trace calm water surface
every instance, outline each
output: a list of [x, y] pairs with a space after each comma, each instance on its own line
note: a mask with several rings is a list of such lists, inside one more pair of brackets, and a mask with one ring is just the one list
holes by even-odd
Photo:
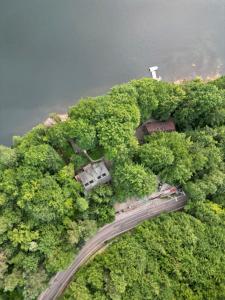
[[158, 65], [160, 69], [160, 75], [166, 80], [174, 80], [185, 77], [189, 78], [199, 75], [205, 76], [225, 73], [225, 0], [74, 0], [0, 0], [0, 143], [10, 145], [12, 136], [21, 134], [46, 118], [49, 113], [55, 111], [65, 111], [66, 107], [74, 103], [82, 96], [101, 94], [116, 83], [125, 82], [133, 78], [149, 76], [147, 69], [150, 65]]

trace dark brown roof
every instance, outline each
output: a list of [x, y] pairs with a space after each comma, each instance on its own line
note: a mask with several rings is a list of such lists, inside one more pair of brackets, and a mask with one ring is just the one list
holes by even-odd
[[168, 119], [170, 120], [164, 122], [162, 121], [153, 121], [146, 124], [144, 126], [146, 130], [149, 134], [158, 131], [174, 131], [176, 130], [175, 125], [172, 119]]

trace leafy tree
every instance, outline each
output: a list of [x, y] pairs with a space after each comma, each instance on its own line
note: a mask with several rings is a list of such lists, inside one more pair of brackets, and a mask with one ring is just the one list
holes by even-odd
[[47, 269], [48, 273], [53, 274], [57, 272], [57, 271], [61, 271], [65, 269], [71, 262], [74, 257], [74, 253], [71, 248], [71, 251], [64, 250], [63, 248], [59, 247], [52, 249], [47, 258], [45, 263], [46, 271]]
[[158, 105], [154, 112], [152, 114], [154, 118], [161, 120], [166, 120], [173, 114], [177, 107], [182, 103], [185, 93], [182, 87], [182, 86], [171, 83], [161, 81], [156, 84], [155, 89], [155, 94], [158, 101]]
[[27, 133], [22, 137], [18, 137], [18, 136], [13, 138], [13, 144], [16, 149], [16, 151], [18, 155], [22, 154], [23, 155], [31, 146], [35, 146], [39, 145], [44, 144], [47, 142], [46, 132], [47, 128], [42, 124], [39, 124], [39, 125], [33, 128], [32, 130]]
[[214, 85], [220, 89], [225, 89], [225, 76], [222, 76], [217, 79], [210, 82], [208, 83]]
[[42, 177], [42, 173], [40, 169], [37, 168], [32, 166], [22, 165], [16, 169], [16, 179], [18, 183], [22, 185], [24, 183], [34, 180], [36, 180]]
[[99, 186], [95, 189], [89, 193], [88, 192], [87, 198], [89, 202], [89, 218], [97, 221], [100, 226], [104, 225], [105, 223], [109, 223], [113, 221], [115, 216], [115, 211], [113, 205], [114, 201], [114, 197], [112, 188], [108, 185], [101, 185], [103, 186]]
[[20, 245], [21, 249], [26, 251], [31, 250], [32, 242], [35, 242], [36, 244], [36, 240], [39, 238], [39, 234], [38, 231], [33, 231], [29, 226], [25, 224], [22, 224], [15, 228], [8, 233], [9, 238], [14, 246]]
[[40, 258], [39, 257], [37, 252], [30, 252], [30, 253], [23, 251], [23, 252], [21, 251], [18, 253], [11, 259], [10, 264], [12, 264], [12, 263], [23, 270], [23, 272], [36, 272], [38, 268]]
[[29, 214], [36, 224], [41, 221], [42, 222], [48, 222], [62, 218], [64, 214], [69, 214], [73, 206], [72, 201], [73, 200], [64, 198], [62, 191], [60, 187], [52, 176], [47, 175], [39, 180], [24, 183], [21, 190], [21, 195], [17, 203], [19, 207], [25, 210]]
[[86, 241], [92, 236], [96, 233], [97, 229], [97, 226], [96, 221], [92, 220], [86, 220], [82, 221], [79, 221], [80, 230], [82, 239], [85, 241]]
[[69, 147], [69, 145], [67, 141], [67, 136], [66, 136], [64, 128], [66, 127], [65, 123], [67, 124], [68, 122], [67, 120], [66, 122], [61, 122], [54, 125], [46, 129], [46, 136], [48, 141], [51, 146], [57, 149], [61, 149], [64, 151], [62, 152], [68, 151]]
[[47, 276], [46, 272], [42, 269], [39, 269], [38, 271], [31, 273], [29, 273], [25, 274], [24, 279], [25, 283], [23, 292], [23, 296], [25, 300], [30, 300], [37, 299], [37, 298], [42, 291], [47, 287]]
[[81, 236], [81, 229], [79, 225], [77, 224], [79, 223], [77, 223], [73, 221], [73, 222], [69, 220], [68, 224], [67, 225], [68, 228], [67, 231], [68, 240], [71, 245], [75, 245], [78, 244], [79, 241]]
[[64, 136], [65, 135], [67, 139], [67, 140], [74, 139], [78, 145], [80, 147], [84, 149], [91, 149], [95, 147], [96, 143], [96, 134], [95, 127], [88, 122], [82, 119], [77, 119], [79, 120], [70, 120], [66, 122], [63, 123]]
[[140, 147], [139, 153], [140, 157], [140, 161], [147, 167], [158, 174], [163, 181], [175, 184], [182, 184], [186, 182], [192, 176], [194, 169], [192, 161], [191, 148], [192, 144], [190, 139], [186, 138], [185, 134], [176, 132], [166, 133], [160, 132], [152, 135], [147, 138], [147, 143]]
[[8, 274], [10, 275], [5, 276], [4, 283], [4, 290], [5, 292], [9, 291], [12, 292], [15, 288], [19, 286], [21, 287], [23, 285], [24, 281], [22, 275], [22, 273], [16, 269], [13, 269], [12, 273]]
[[156, 142], [149, 143], [142, 146], [141, 145], [140, 154], [139, 152], [141, 162], [157, 174], [165, 168], [173, 164], [175, 158], [172, 150], [165, 146], [161, 146]]
[[139, 109], [140, 109], [141, 117], [142, 122], [143, 122], [151, 118], [153, 111], [157, 110], [158, 105], [158, 101], [157, 96], [155, 92], [156, 84], [155, 80], [147, 78], [142, 78], [144, 79], [135, 80], [131, 81], [131, 83], [136, 89], [138, 94], [137, 97], [137, 101]]
[[87, 210], [89, 206], [87, 200], [85, 198], [81, 197], [80, 197], [76, 199], [76, 203], [78, 207], [78, 210], [81, 212], [83, 212]]
[[135, 164], [130, 163], [126, 163], [123, 165], [118, 165], [115, 169], [113, 176], [113, 181], [114, 187], [117, 192], [118, 197], [122, 199], [134, 196], [141, 197], [150, 194], [156, 190], [156, 176], [151, 172], [146, 170], [143, 166]]
[[0, 253], [0, 282], [4, 279], [4, 275], [6, 272], [8, 268], [7, 262], [7, 258], [6, 254], [2, 251]]
[[57, 152], [50, 146], [45, 144], [41, 145], [33, 146], [31, 146], [25, 154], [24, 157], [24, 164], [31, 167], [39, 168], [43, 173], [48, 171], [51, 172], [55, 172], [59, 170], [63, 166], [63, 162], [61, 158]]
[[59, 228], [55, 225], [48, 224], [50, 225], [48, 225], [44, 224], [44, 225], [40, 230], [39, 235], [38, 250], [42, 253], [47, 256], [51, 254], [52, 250], [53, 249], [57, 249], [63, 241], [62, 237], [63, 235], [62, 229], [60, 226]]
[[92, 120], [95, 120], [96, 112], [97, 111], [99, 106], [98, 102], [102, 102], [100, 101], [100, 97], [96, 98], [99, 100], [97, 100], [94, 98], [89, 97], [84, 99], [83, 98], [75, 105], [70, 107], [68, 112], [69, 116], [72, 120], [77, 120], [81, 119], [88, 122]]
[[17, 156], [15, 150], [2, 145], [0, 145], [0, 170], [2, 170], [6, 168], [9, 168], [15, 166], [17, 160]]
[[188, 83], [184, 86], [186, 91], [186, 95], [185, 99], [181, 105], [177, 110], [175, 114], [175, 118], [176, 122], [180, 129], [193, 129], [199, 127], [203, 127], [207, 125], [212, 126], [217, 126], [224, 123], [225, 111], [225, 102], [223, 98], [221, 93], [216, 86], [204, 84], [203, 82], [195, 81]]
[[132, 150], [134, 151], [134, 150], [137, 146], [137, 142], [134, 137], [133, 135], [133, 131], [132, 126], [128, 123], [126, 123], [122, 125], [112, 119], [108, 119], [98, 124], [98, 132], [99, 144], [104, 148], [106, 155], [109, 159], [115, 159], [119, 157], [123, 156], [127, 157]]
[[18, 185], [16, 178], [16, 173], [14, 169], [7, 169], [2, 172], [2, 174], [0, 171], [0, 191], [1, 191], [3, 195], [2, 197], [4, 203], [5, 201], [5, 197], [7, 198], [7, 202], [11, 201], [17, 198], [19, 194], [19, 190]]

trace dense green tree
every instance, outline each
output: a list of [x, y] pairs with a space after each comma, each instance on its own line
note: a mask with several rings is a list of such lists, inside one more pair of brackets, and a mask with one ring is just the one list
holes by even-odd
[[31, 146], [35, 146], [47, 143], [46, 130], [48, 129], [42, 124], [40, 124], [27, 133], [22, 137], [17, 136], [13, 138], [13, 144], [18, 154], [24, 154]]
[[156, 189], [156, 176], [150, 171], [148, 171], [141, 165], [130, 163], [125, 163], [124, 165], [120, 165], [116, 166], [113, 176], [113, 183], [118, 197], [122, 199], [127, 198], [134, 196], [141, 197], [153, 193]]
[[212, 84], [216, 86], [220, 89], [225, 89], [225, 76], [222, 76], [218, 78], [217, 79], [210, 82], [208, 83], [211, 84]]
[[44, 145], [31, 146], [28, 150], [24, 155], [24, 164], [28, 166], [37, 168], [44, 173], [45, 172], [49, 171], [50, 172], [55, 172], [59, 170], [63, 165], [63, 161], [57, 152], [50, 146], [46, 144], [42, 144]]
[[53, 274], [57, 272], [57, 271], [61, 271], [65, 269], [71, 262], [74, 257], [74, 250], [73, 252], [71, 247], [71, 251], [66, 250], [62, 247], [56, 247], [58, 248], [53, 248], [47, 257], [46, 261], [45, 262], [45, 266], [48, 273]]
[[0, 253], [0, 286], [2, 286], [2, 284], [1, 283], [4, 278], [4, 274], [5, 274], [8, 268], [7, 262], [7, 258], [6, 254], [2, 251]]
[[82, 220], [84, 221], [79, 221], [79, 225], [82, 239], [85, 241], [89, 240], [87, 239], [89, 238], [95, 234], [97, 230], [97, 225], [96, 221], [92, 220]]
[[158, 102], [157, 96], [155, 92], [156, 85], [157, 85], [155, 80], [147, 78], [142, 78], [144, 79], [135, 80], [131, 81], [131, 83], [136, 89], [138, 94], [137, 97], [137, 101], [139, 109], [140, 109], [141, 117], [142, 122], [147, 120], [151, 118], [153, 112], [157, 109], [159, 101]]
[[[94, 121], [95, 119], [97, 109], [98, 111], [99, 104], [98, 106], [98, 101], [94, 98], [89, 97], [84, 99], [83, 98], [75, 105], [70, 107], [69, 110], [69, 117], [73, 120], [77, 120], [81, 119], [88, 122], [92, 120]], [[98, 97], [99, 102], [101, 102], [100, 99], [100, 97]]]
[[13, 269], [13, 271], [4, 278], [4, 291], [7, 292], [7, 291], [11, 292], [18, 287], [20, 287], [24, 284], [24, 280], [22, 276], [22, 274], [19, 270], [15, 269]]
[[24, 183], [21, 190], [21, 195], [17, 203], [17, 204], [29, 214], [36, 223], [41, 222], [49, 222], [57, 219], [63, 217], [63, 215], [70, 214], [70, 210], [72, 209], [73, 205], [71, 198], [64, 198], [62, 191], [60, 187], [52, 176], [47, 175], [40, 179], [33, 181]]
[[40, 227], [39, 235], [38, 250], [42, 253], [47, 256], [51, 254], [52, 249], [57, 249], [63, 241], [62, 235], [63, 237], [62, 227], [58, 227], [55, 225], [48, 225], [44, 224], [44, 225], [41, 229]]
[[100, 226], [104, 225], [105, 223], [109, 223], [113, 221], [115, 216], [115, 211], [113, 205], [114, 201], [114, 197], [112, 188], [108, 185], [103, 185], [98, 187], [89, 193], [88, 192], [87, 198], [89, 202], [89, 218], [92, 219], [96, 220]]
[[[16, 173], [14, 169], [7, 169], [2, 172], [0, 172], [0, 192], [2, 192], [3, 196], [1, 197], [7, 198], [7, 202], [11, 201], [17, 198], [19, 193], [19, 189], [17, 180], [16, 179]], [[4, 199], [3, 200], [4, 202]]]
[[152, 135], [147, 138], [147, 143], [140, 147], [139, 154], [141, 163], [142, 163], [148, 168], [160, 176], [163, 181], [175, 184], [180, 184], [184, 183], [191, 178], [194, 169], [192, 161], [191, 148], [192, 143], [189, 138], [188, 138], [183, 134], [175, 132], [165, 133], [156, 133]]
[[[18, 245], [20, 246], [22, 250], [28, 251], [28, 250], [32, 251], [37, 249], [37, 245], [36, 241], [38, 240], [39, 236], [39, 235], [38, 231], [31, 230], [31, 229], [28, 225], [24, 224], [20, 224], [18, 227], [8, 232], [8, 236], [14, 247]], [[35, 246], [36, 245], [35, 249], [33, 249], [33, 242]]]
[[69, 220], [65, 223], [67, 223], [67, 238], [69, 242], [71, 245], [75, 245], [78, 244], [79, 241], [81, 236], [81, 229], [79, 225], [77, 225], [79, 224], [73, 221]]
[[108, 119], [98, 124], [98, 132], [99, 144], [104, 148], [106, 155], [108, 159], [115, 159], [119, 157], [127, 157], [137, 146], [137, 142], [133, 135], [134, 133], [132, 127], [128, 122], [122, 125], [112, 119]]
[[76, 200], [76, 203], [79, 211], [82, 212], [86, 211], [87, 210], [89, 206], [87, 201], [86, 199], [82, 197], [78, 197]]
[[87, 149], [87, 150], [95, 147], [96, 141], [96, 134], [95, 127], [89, 122], [82, 119], [77, 119], [79, 120], [67, 120], [69, 121], [63, 123], [63, 130], [67, 140], [74, 139], [77, 144], [77, 145], [83, 149]]
[[185, 95], [184, 89], [179, 85], [171, 83], [161, 81], [156, 84], [155, 89], [155, 94], [158, 101], [158, 105], [154, 112], [153, 113], [153, 117], [160, 120], [166, 120], [173, 114], [176, 109], [182, 102]]
[[3, 169], [15, 166], [17, 160], [17, 156], [15, 150], [2, 145], [0, 145], [0, 170]]
[[40, 258], [39, 257], [37, 252], [29, 252], [21, 251], [15, 255], [10, 261], [10, 264], [14, 264], [21, 268], [23, 271], [24, 272], [36, 272], [38, 268]]
[[194, 82], [187, 83], [184, 87], [186, 91], [186, 96], [183, 102], [177, 109], [175, 114], [175, 118], [176, 122], [180, 129], [193, 129], [199, 127], [203, 127], [207, 125], [212, 126], [217, 126], [224, 123], [225, 117], [225, 99], [222, 94], [217, 87], [212, 85], [206, 84], [200, 81], [192, 81]]
[[37, 271], [32, 273], [28, 273], [24, 275], [24, 281], [25, 283], [23, 293], [23, 298], [29, 300], [37, 299], [37, 298], [42, 291], [47, 287], [47, 276], [46, 272], [42, 269], [40, 269]]

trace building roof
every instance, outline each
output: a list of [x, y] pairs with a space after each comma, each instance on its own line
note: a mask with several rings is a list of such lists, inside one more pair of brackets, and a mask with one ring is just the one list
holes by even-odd
[[169, 121], [152, 121], [144, 125], [144, 127], [149, 134], [154, 133], [152, 132], [163, 131], [176, 131], [175, 124], [172, 119], [167, 120]]
[[82, 183], [86, 191], [88, 191], [100, 184], [106, 183], [107, 182], [111, 180], [111, 176], [104, 162], [102, 161], [100, 162], [86, 165], [83, 169], [79, 174], [75, 176], [76, 179]]

